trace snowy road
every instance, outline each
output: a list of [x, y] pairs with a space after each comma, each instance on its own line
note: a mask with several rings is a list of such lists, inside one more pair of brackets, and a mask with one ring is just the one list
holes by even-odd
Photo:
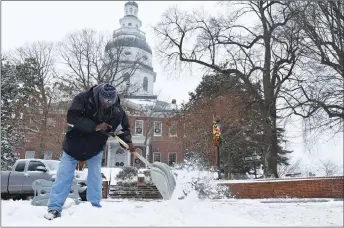
[[151, 202], [126, 200], [122, 201], [116, 200], [107, 200], [103, 201], [103, 208], [93, 208], [87, 203], [72, 206], [63, 211], [61, 218], [51, 221], [46, 220], [42, 217], [46, 211], [46, 207], [37, 207], [31, 206], [29, 201], [2, 201], [1, 206], [1, 225], [4, 226], [74, 226], [266, 226], [343, 226], [343, 201], [337, 201], [331, 200], [327, 202], [289, 202], [286, 200], [262, 203], [261, 200], [237, 200], [233, 199], [216, 201], [212, 200], [204, 200], [186, 199], [184, 200], [174, 200], [162, 202], [156, 201], [149, 201]]

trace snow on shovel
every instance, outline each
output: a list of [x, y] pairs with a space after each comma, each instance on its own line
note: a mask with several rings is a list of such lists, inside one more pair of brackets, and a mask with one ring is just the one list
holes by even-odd
[[[176, 186], [176, 183], [173, 175], [171, 171], [169, 166], [164, 163], [160, 162], [157, 162], [151, 163], [138, 153], [137, 152], [133, 152], [136, 157], [145, 164], [149, 168], [152, 181], [155, 185], [159, 191], [163, 198], [163, 199], [168, 200], [171, 198]], [[122, 140], [116, 135], [114, 138], [127, 149], [129, 149], [129, 146]]]

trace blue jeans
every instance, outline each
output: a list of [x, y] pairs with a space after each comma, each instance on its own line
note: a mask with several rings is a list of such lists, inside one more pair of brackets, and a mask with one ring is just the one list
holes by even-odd
[[[78, 161], [64, 152], [63, 152], [55, 180], [55, 181], [52, 187], [50, 197], [48, 203], [48, 211], [54, 209], [61, 213], [62, 211], [62, 207], [70, 192], [73, 181], [76, 168]], [[99, 205], [102, 198], [102, 187], [101, 164], [103, 152], [101, 152], [95, 156], [91, 158], [87, 161], [88, 168], [87, 183], [87, 191], [86, 193], [87, 201], [91, 202], [92, 205]]]

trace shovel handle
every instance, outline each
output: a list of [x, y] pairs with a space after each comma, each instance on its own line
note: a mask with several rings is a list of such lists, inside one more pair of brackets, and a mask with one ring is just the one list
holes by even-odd
[[[148, 161], [140, 154], [135, 151], [136, 152], [132, 152], [134, 155], [136, 157], [145, 164], [149, 167], [152, 167], [152, 164]], [[128, 150], [129, 148], [130, 147], [126, 144], [128, 143], [126, 143], [116, 135], [117, 136], [114, 136], [115, 139]]]

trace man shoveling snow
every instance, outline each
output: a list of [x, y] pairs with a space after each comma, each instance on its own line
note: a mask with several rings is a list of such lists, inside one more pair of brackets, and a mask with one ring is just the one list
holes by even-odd
[[109, 132], [113, 129], [116, 129], [121, 123], [123, 133], [119, 136], [128, 146], [129, 152], [134, 152], [135, 149], [132, 143], [131, 135], [128, 118], [120, 103], [120, 100], [114, 87], [108, 84], [102, 84], [97, 86], [92, 87], [89, 91], [78, 94], [74, 99], [67, 113], [67, 122], [69, 125], [63, 144], [63, 152], [54, 184], [52, 187], [50, 197], [48, 203], [48, 212], [44, 217], [50, 220], [61, 216], [62, 207], [68, 196], [73, 182], [74, 174], [78, 161], [88, 161], [87, 192], [87, 200], [95, 207], [101, 207], [102, 191], [102, 186], [101, 165], [103, 153], [108, 137], [104, 132]]

